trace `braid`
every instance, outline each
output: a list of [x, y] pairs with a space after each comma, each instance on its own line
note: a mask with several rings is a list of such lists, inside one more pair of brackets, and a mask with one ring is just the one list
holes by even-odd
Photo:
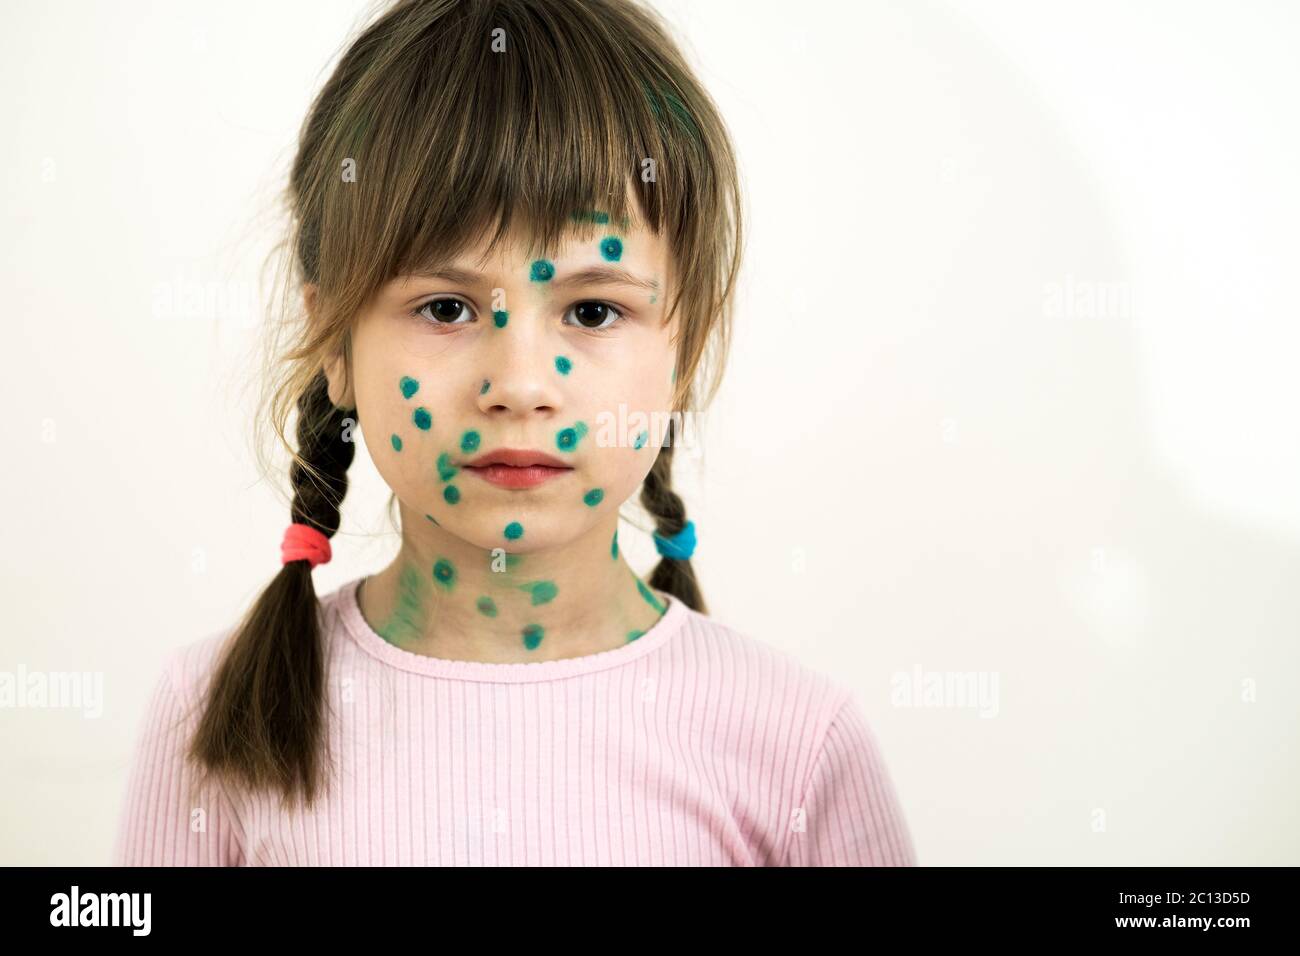
[[340, 522], [339, 508], [348, 486], [347, 472], [355, 455], [355, 442], [343, 440], [343, 423], [351, 410], [335, 409], [328, 397], [328, 382], [321, 373], [299, 399], [298, 435], [299, 455], [306, 463], [295, 460], [290, 472], [294, 496], [291, 512], [293, 522], [312, 525], [330, 538], [337, 532]]
[[[645, 480], [640, 501], [655, 521], [655, 532], [664, 537], [670, 537], [680, 532], [686, 525], [685, 504], [672, 488], [672, 466], [675, 430], [674, 421], [669, 419], [666, 440]], [[649, 582], [652, 587], [675, 596], [688, 606], [702, 613], [707, 613], [707, 608], [693, 568], [689, 560], [672, 559], [665, 556], [656, 565]]]
[[[253, 789], [268, 787], [287, 800], [299, 792], [311, 803], [317, 791], [322, 760], [325, 657], [320, 633], [319, 602], [306, 559], [285, 563], [242, 620], [210, 684], [206, 707], [189, 752], [205, 769], [229, 776]], [[352, 410], [336, 409], [329, 400], [325, 375], [319, 373], [299, 399], [297, 433], [299, 449], [290, 473], [294, 496], [291, 509], [293, 522], [309, 525], [332, 537], [340, 525], [339, 508], [348, 486], [347, 471], [355, 455], [355, 443], [344, 438], [343, 423]]]

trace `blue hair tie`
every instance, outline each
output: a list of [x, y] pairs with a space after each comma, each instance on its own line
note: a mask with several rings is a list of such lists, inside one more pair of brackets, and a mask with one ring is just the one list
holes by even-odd
[[676, 534], [670, 537], [662, 536], [656, 532], [653, 536], [658, 554], [668, 558], [678, 560], [689, 560], [694, 552], [696, 541], [694, 522], [688, 520], [684, 527]]

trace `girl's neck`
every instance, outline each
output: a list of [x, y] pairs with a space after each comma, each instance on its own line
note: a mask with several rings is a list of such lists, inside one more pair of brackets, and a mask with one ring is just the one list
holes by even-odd
[[446, 659], [502, 663], [537, 661], [583, 656], [620, 647], [649, 629], [665, 611], [664, 599], [647, 587], [626, 562], [615, 542], [616, 515], [560, 548], [523, 554], [479, 548], [403, 508], [404, 543], [396, 559], [383, 571], [364, 580], [358, 599], [362, 614], [373, 629], [391, 643], [408, 651]]

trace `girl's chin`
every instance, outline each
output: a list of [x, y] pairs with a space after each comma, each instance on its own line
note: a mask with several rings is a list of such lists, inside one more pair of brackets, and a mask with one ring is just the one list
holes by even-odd
[[441, 530], [483, 551], [521, 555], [563, 548], [578, 541], [582, 533], [589, 530], [589, 523], [577, 523], [572, 517], [552, 519], [534, 511], [531, 516], [507, 509], [486, 509], [472, 516], [460, 514], [439, 519]]

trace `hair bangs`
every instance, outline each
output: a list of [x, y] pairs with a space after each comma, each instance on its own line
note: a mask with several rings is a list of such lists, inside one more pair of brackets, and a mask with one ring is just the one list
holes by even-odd
[[568, 4], [589, 15], [565, 16], [561, 4], [498, 0], [486, 3], [424, 6], [429, 22], [408, 23], [382, 64], [374, 66], [337, 102], [336, 149], [321, 149], [322, 162], [351, 160], [352, 177], [324, 176], [330, 197], [322, 196], [319, 256], [324, 291], [347, 289], [369, 295], [394, 278], [447, 262], [487, 237], [489, 254], [512, 233], [535, 255], [544, 255], [570, 231], [591, 232], [635, 223], [670, 238], [675, 255], [691, 259], [700, 237], [689, 228], [718, 204], [712, 186], [699, 172], [711, 168], [707, 142], [673, 76], [672, 64], [655, 61], [653, 41], [629, 42], [639, 31], [659, 29], [632, 6], [617, 7], [628, 22], [613, 30], [578, 0]]

